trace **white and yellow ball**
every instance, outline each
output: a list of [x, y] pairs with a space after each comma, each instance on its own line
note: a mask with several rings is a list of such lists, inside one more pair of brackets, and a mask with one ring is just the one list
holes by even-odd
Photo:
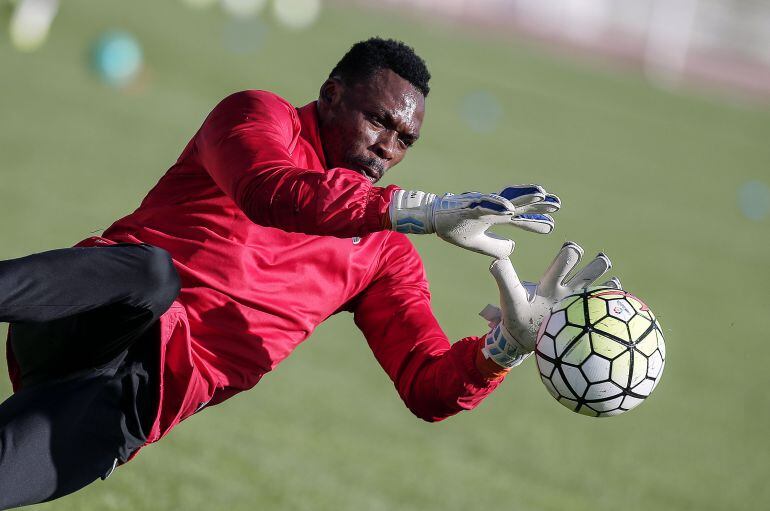
[[665, 346], [661, 327], [651, 310], [640, 300], [627, 292], [610, 288], [592, 288], [568, 297], [554, 306], [549, 316], [544, 319], [537, 337], [536, 358], [541, 378], [547, 389], [561, 404], [578, 413], [599, 417], [617, 415], [635, 407], [648, 397], [659, 381], [665, 364]]

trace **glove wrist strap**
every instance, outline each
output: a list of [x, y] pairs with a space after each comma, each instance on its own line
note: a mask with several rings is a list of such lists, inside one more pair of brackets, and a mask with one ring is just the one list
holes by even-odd
[[482, 352], [486, 358], [492, 360], [502, 367], [507, 368], [512, 368], [520, 364], [531, 355], [532, 351], [526, 349], [511, 335], [501, 322], [492, 329], [486, 337], [482, 348]]
[[436, 199], [435, 194], [418, 191], [397, 190], [393, 196], [389, 209], [391, 225], [391, 229], [395, 231], [407, 234], [430, 234], [435, 232], [435, 228], [433, 218], [433, 206]]

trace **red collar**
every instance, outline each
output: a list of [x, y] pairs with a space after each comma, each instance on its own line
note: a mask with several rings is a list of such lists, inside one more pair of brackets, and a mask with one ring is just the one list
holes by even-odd
[[302, 107], [297, 108], [297, 111], [301, 126], [300, 136], [304, 138], [314, 149], [323, 168], [328, 169], [318, 127], [318, 120], [317, 103], [314, 101]]

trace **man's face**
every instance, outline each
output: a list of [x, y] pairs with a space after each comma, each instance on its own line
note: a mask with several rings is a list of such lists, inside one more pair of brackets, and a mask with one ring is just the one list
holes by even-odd
[[331, 167], [343, 167], [359, 172], [374, 182], [378, 181], [389, 169], [401, 161], [409, 148], [418, 138], [424, 115], [425, 97], [410, 83], [388, 68], [376, 71], [370, 78], [348, 87], [336, 78], [328, 79], [322, 87], [318, 103], [319, 115], [319, 126], [327, 164]]

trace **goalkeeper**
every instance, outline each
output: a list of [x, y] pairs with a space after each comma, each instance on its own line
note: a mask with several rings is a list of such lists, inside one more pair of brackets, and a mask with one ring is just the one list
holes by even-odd
[[[478, 405], [533, 347], [532, 327], [551, 297], [528, 301], [510, 267], [495, 272], [504, 294], [500, 325], [484, 338], [472, 337], [450, 344], [431, 311], [428, 288], [421, 260], [405, 234], [435, 234], [450, 243], [506, 261], [514, 243], [485, 233], [490, 226], [505, 223], [542, 234], [551, 231], [558, 199], [537, 186], [509, 186], [497, 194], [469, 193], [443, 196], [374, 185], [419, 138], [430, 76], [423, 61], [401, 42], [374, 38], [354, 45], [323, 82], [318, 100], [298, 109], [273, 93], [253, 90], [235, 93], [217, 105], [171, 167], [133, 213], [115, 222], [101, 236], [89, 238], [72, 247], [0, 262], [0, 321], [9, 322], [8, 362], [15, 393], [0, 405], [0, 509], [52, 500], [82, 488], [132, 458], [143, 445], [156, 442], [186, 418], [257, 384], [332, 314], [349, 312], [410, 411], [426, 421], [437, 421]], [[575, 257], [558, 263], [562, 269], [574, 266]]]

